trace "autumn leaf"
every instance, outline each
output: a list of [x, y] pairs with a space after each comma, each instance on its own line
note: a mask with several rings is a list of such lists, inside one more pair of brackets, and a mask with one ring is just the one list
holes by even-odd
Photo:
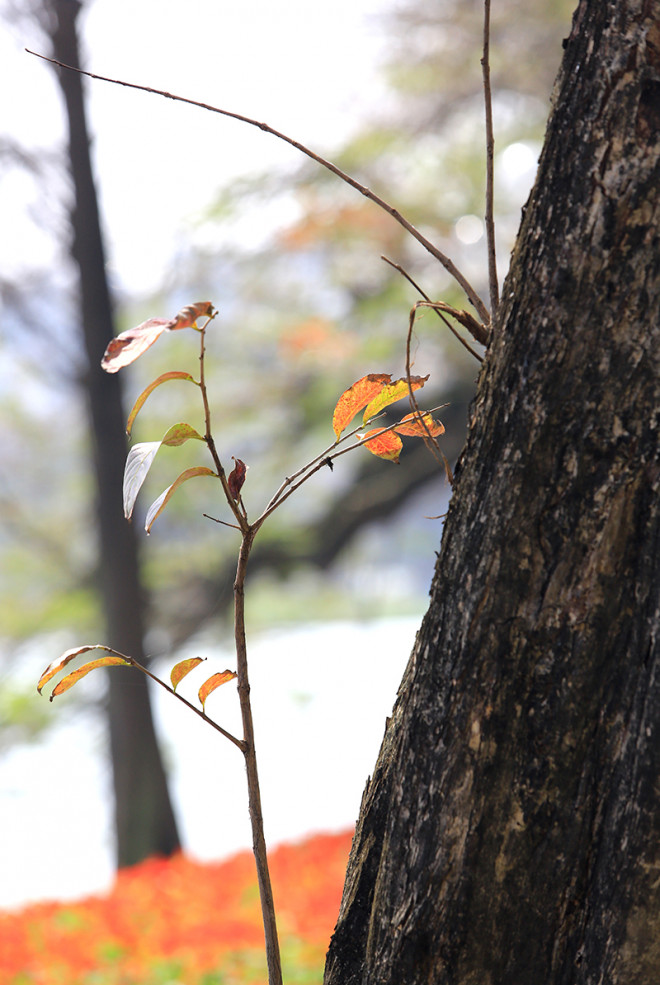
[[355, 415], [364, 407], [391, 381], [391, 374], [370, 374], [357, 381], [342, 394], [338, 401], [333, 414], [333, 428], [337, 440]]
[[443, 434], [446, 430], [441, 422], [436, 422], [429, 413], [421, 415], [411, 413], [402, 419], [394, 429], [398, 434], [406, 436], [425, 437], [430, 436], [434, 437]]
[[173, 667], [170, 674], [170, 678], [174, 692], [177, 686], [183, 678], [189, 674], [193, 669], [207, 658], [193, 657], [179, 662]]
[[137, 398], [129, 415], [126, 427], [126, 433], [130, 436], [133, 424], [140, 410], [152, 392], [160, 385], [168, 381], [178, 379], [186, 380], [194, 383], [199, 387], [199, 383], [188, 373], [181, 371], [171, 371], [161, 375], [147, 386]]
[[234, 500], [238, 500], [240, 492], [245, 480], [247, 467], [243, 461], [232, 456], [235, 463], [234, 468], [228, 477], [228, 484], [229, 490]]
[[141, 487], [145, 480], [154, 458], [159, 449], [162, 445], [171, 446], [178, 446], [190, 439], [204, 440], [202, 436], [188, 424], [182, 422], [172, 426], [166, 433], [161, 441], [137, 443], [129, 452], [125, 465], [123, 485], [123, 496], [124, 514], [127, 520], [131, 517], [137, 496]]
[[98, 649], [106, 650], [109, 652], [116, 652], [102, 644], [90, 644], [66, 650], [62, 655], [48, 665], [46, 669], [42, 674], [37, 685], [37, 690], [40, 694], [43, 687], [62, 669], [72, 660], [76, 657], [91, 650]]
[[[410, 391], [407, 378], [403, 378], [387, 385], [381, 388], [380, 390], [368, 404], [364, 412], [363, 423], [366, 423], [386, 407], [408, 395]], [[410, 377], [410, 384], [413, 391], [423, 387], [429, 376], [421, 377], [416, 376]]]
[[151, 318], [136, 327], [124, 332], [109, 342], [101, 363], [102, 368], [109, 373], [115, 373], [141, 356], [150, 346], [154, 344], [163, 332], [167, 330], [171, 322], [165, 319]]
[[199, 690], [198, 695], [204, 714], [205, 712], [205, 703], [210, 694], [225, 683], [237, 677], [236, 673], [226, 669], [225, 671], [214, 674], [203, 683]]
[[146, 532], [149, 533], [154, 521], [158, 517], [173, 494], [182, 483], [193, 477], [205, 475], [217, 477], [217, 474], [207, 467], [194, 467], [186, 470], [178, 476], [174, 483], [167, 488], [150, 507], [147, 514], [145, 525]]
[[204, 316], [212, 317], [214, 310], [211, 302], [198, 302], [181, 309], [173, 319], [151, 318], [134, 328], [128, 330], [111, 340], [106, 349], [101, 365], [106, 372], [115, 373], [141, 356], [150, 346], [154, 344], [163, 332], [191, 327], [196, 327], [197, 318]]
[[90, 672], [95, 669], [116, 666], [131, 666], [131, 661], [123, 657], [117, 656], [109, 656], [99, 658], [84, 665], [67, 675], [56, 685], [51, 694], [49, 700], [52, 701], [54, 697], [69, 689]]
[[186, 306], [180, 310], [171, 322], [169, 326], [170, 330], [177, 330], [189, 327], [196, 327], [196, 322], [199, 317], [210, 317], [214, 314], [214, 309], [211, 302], [199, 302]]
[[398, 464], [400, 455], [403, 445], [402, 441], [392, 430], [383, 432], [381, 429], [374, 429], [364, 434], [363, 436], [359, 436], [369, 451], [378, 457], [388, 460]]

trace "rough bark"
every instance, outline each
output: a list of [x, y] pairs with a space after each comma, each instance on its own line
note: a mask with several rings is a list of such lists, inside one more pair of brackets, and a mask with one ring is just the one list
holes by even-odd
[[364, 795], [338, 922], [328, 956], [324, 985], [597, 985], [656, 985], [660, 978], [660, 454], [660, 4], [659, 0], [582, 0], [568, 38], [536, 184], [529, 201], [503, 295], [499, 323], [480, 379], [429, 602], [374, 772]]
[[[122, 478], [126, 455], [125, 420], [118, 377], [102, 372], [100, 364], [107, 342], [114, 336], [113, 311], [105, 271], [105, 259], [96, 192], [91, 165], [81, 76], [72, 72], [59, 72], [58, 78], [65, 101], [69, 128], [70, 159], [75, 201], [71, 217], [73, 233], [72, 256], [80, 271], [81, 325], [89, 364], [86, 379], [96, 487], [102, 597], [108, 644], [143, 663], [143, 600], [133, 528], [124, 519], [122, 509]], [[136, 673], [129, 681], [121, 674], [109, 674], [109, 726], [114, 785], [117, 856], [119, 866], [131, 865], [152, 854], [170, 854], [179, 847], [178, 834], [154, 730], [146, 678]], [[47, 6], [54, 14], [51, 34], [55, 58], [67, 64], [79, 65], [76, 19], [81, 5], [75, 0], [48, 0]]]

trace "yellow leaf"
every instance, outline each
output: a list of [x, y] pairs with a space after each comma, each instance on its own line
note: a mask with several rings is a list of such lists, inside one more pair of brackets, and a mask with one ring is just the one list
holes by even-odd
[[361, 440], [365, 443], [368, 450], [378, 457], [389, 460], [398, 465], [399, 456], [403, 446], [401, 439], [392, 430], [384, 432], [379, 429], [374, 429], [361, 436]]
[[147, 386], [137, 398], [129, 415], [126, 427], [126, 433], [130, 436], [133, 424], [140, 410], [152, 392], [163, 383], [171, 380], [180, 379], [192, 382], [199, 386], [198, 382], [188, 373], [181, 371], [170, 371], [161, 375]]
[[177, 663], [172, 669], [170, 676], [172, 687], [176, 691], [177, 684], [197, 666], [207, 658], [195, 657], [186, 659]]
[[[405, 378], [396, 381], [382, 388], [378, 394], [370, 401], [364, 412], [363, 423], [365, 423], [377, 414], [387, 406], [401, 399], [409, 394], [408, 380]], [[410, 379], [411, 386], [413, 391], [423, 387], [429, 376], [424, 377], [413, 376]]]
[[146, 519], [145, 526], [146, 533], [149, 533], [154, 521], [160, 514], [176, 489], [184, 482], [193, 477], [206, 475], [217, 477], [217, 474], [207, 467], [200, 466], [187, 469], [177, 477], [173, 484], [168, 487], [149, 508]]
[[342, 394], [335, 408], [333, 416], [333, 429], [337, 439], [355, 415], [379, 393], [391, 380], [391, 374], [370, 374], [357, 381]]
[[226, 669], [225, 671], [214, 674], [203, 683], [199, 690], [198, 695], [203, 711], [205, 711], [205, 703], [209, 695], [223, 684], [237, 677], [236, 673]]
[[42, 674], [39, 680], [37, 687], [39, 694], [45, 685], [61, 670], [71, 661], [76, 657], [91, 650], [98, 649], [120, 656], [123, 656], [104, 644], [89, 644], [78, 647], [69, 649], [50, 664]]
[[429, 435], [434, 437], [444, 433], [445, 429], [441, 422], [436, 422], [429, 413], [421, 415], [411, 413], [402, 419], [394, 430], [399, 434], [406, 436], [424, 437]]
[[55, 696], [60, 694], [69, 689], [92, 670], [103, 667], [118, 666], [131, 666], [131, 661], [119, 656], [106, 656], [90, 662], [86, 664], [64, 677], [54, 688], [50, 696], [51, 702]]

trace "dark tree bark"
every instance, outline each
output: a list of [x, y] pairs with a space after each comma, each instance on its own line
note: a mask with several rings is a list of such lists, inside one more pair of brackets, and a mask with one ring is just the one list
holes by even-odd
[[[118, 377], [102, 372], [100, 363], [108, 342], [114, 335], [113, 312], [105, 271], [105, 258], [95, 186], [92, 172], [81, 76], [73, 72], [58, 72], [58, 78], [65, 101], [69, 127], [70, 159], [75, 198], [71, 219], [73, 232], [72, 256], [80, 271], [81, 324], [89, 364], [86, 380], [96, 479], [101, 588], [108, 644], [143, 663], [143, 593], [140, 585], [136, 544], [132, 527], [124, 519], [122, 509], [122, 479], [126, 455], [125, 420]], [[117, 856], [119, 866], [131, 865], [152, 854], [169, 855], [179, 847], [179, 838], [154, 730], [146, 677], [132, 674], [129, 683], [123, 674], [109, 674], [109, 730], [114, 782]], [[80, 7], [78, 0], [47, 0], [52, 16], [51, 34], [55, 58], [67, 64], [79, 66], [76, 20]]]
[[597, 985], [656, 985], [660, 978], [660, 456], [660, 0], [581, 0], [568, 40], [536, 184], [524, 216], [492, 344], [482, 371], [425, 617], [361, 809], [341, 909], [326, 968], [325, 985]]

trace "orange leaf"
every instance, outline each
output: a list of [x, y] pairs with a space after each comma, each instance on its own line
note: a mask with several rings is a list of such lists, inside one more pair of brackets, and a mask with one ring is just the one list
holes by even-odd
[[177, 330], [189, 327], [196, 327], [197, 318], [205, 316], [210, 317], [214, 314], [214, 309], [211, 302], [198, 302], [182, 308], [171, 322], [169, 326], [171, 330]]
[[411, 413], [402, 419], [394, 430], [399, 434], [406, 436], [424, 437], [429, 435], [434, 437], [445, 433], [445, 428], [441, 422], [436, 422], [429, 413], [421, 415]]
[[168, 329], [171, 322], [165, 319], [152, 318], [135, 327], [124, 332], [109, 342], [101, 363], [103, 369], [109, 373], [115, 373], [141, 356], [149, 347], [155, 343], [162, 333]]
[[184, 482], [191, 478], [204, 475], [217, 476], [217, 474], [207, 467], [194, 467], [186, 470], [178, 476], [174, 483], [167, 488], [150, 507], [147, 514], [145, 525], [146, 532], [149, 533], [154, 521], [160, 514], [176, 489]]
[[38, 692], [41, 693], [43, 687], [62, 669], [72, 660], [76, 657], [91, 650], [98, 649], [114, 654], [118, 656], [123, 656], [108, 646], [101, 644], [89, 644], [67, 650], [47, 667], [40, 677], [37, 687]]
[[131, 430], [138, 413], [151, 393], [161, 384], [170, 380], [181, 379], [192, 382], [199, 386], [196, 380], [188, 373], [181, 371], [171, 371], [161, 375], [147, 386], [137, 398], [129, 415], [126, 427], [126, 433], [130, 436]]
[[343, 393], [338, 401], [333, 414], [333, 429], [337, 439], [355, 415], [379, 393], [391, 380], [391, 374], [369, 374], [356, 382]]
[[368, 450], [378, 457], [392, 461], [397, 465], [399, 461], [399, 456], [403, 446], [401, 439], [392, 430], [384, 432], [379, 429], [374, 429], [361, 436], [361, 440], [366, 444]]
[[[396, 381], [382, 388], [378, 394], [370, 401], [364, 412], [363, 423], [365, 423], [377, 414], [387, 406], [401, 399], [409, 394], [408, 380], [404, 378]], [[413, 391], [423, 387], [424, 383], [428, 380], [429, 376], [424, 377], [411, 377], [410, 380]]]
[[186, 676], [197, 666], [207, 658], [195, 657], [186, 659], [177, 663], [172, 669], [170, 676], [171, 683], [174, 691], [182, 679]]
[[220, 672], [213, 675], [203, 683], [199, 690], [198, 695], [203, 710], [205, 713], [205, 703], [209, 695], [223, 684], [237, 677], [236, 673], [226, 669], [224, 672]]
[[55, 696], [60, 694], [69, 689], [92, 670], [103, 667], [118, 666], [131, 666], [131, 661], [123, 657], [117, 656], [106, 656], [85, 664], [76, 670], [66, 676], [56, 685], [51, 694], [49, 700], [52, 701]]

